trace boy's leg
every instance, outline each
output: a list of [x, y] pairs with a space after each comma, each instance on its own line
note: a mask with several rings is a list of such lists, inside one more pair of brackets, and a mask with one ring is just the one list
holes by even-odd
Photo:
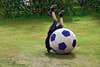
[[56, 28], [57, 22], [56, 14], [55, 13], [55, 9], [56, 5], [52, 5], [50, 8], [49, 12], [52, 17], [53, 22], [49, 29], [49, 32], [53, 32]]
[[53, 21], [52, 25], [50, 27], [49, 31], [51, 32], [55, 31], [57, 23], [57, 19], [54, 11], [51, 12], [51, 13]]
[[64, 23], [63, 18], [64, 9], [63, 11], [62, 9], [59, 13], [59, 17], [60, 17], [59, 21], [60, 23], [57, 28], [57, 29], [62, 28], [63, 28]]
[[57, 19], [55, 13], [55, 5], [52, 5], [50, 9], [52, 11], [50, 12], [52, 17], [53, 21], [52, 25], [51, 25], [49, 30], [48, 33], [47, 37], [45, 41], [46, 47], [48, 52], [51, 52], [49, 51], [53, 48], [51, 48], [49, 42], [50, 36], [53, 32], [54, 30], [55, 32], [57, 21]]

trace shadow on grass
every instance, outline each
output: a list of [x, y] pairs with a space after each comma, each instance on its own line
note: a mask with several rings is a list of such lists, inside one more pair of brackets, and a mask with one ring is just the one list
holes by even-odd
[[76, 58], [76, 57], [75, 53], [71, 53], [62, 55], [54, 53], [45, 53], [46, 56], [50, 58], [54, 58], [61, 59], [67, 59], [71, 60]]

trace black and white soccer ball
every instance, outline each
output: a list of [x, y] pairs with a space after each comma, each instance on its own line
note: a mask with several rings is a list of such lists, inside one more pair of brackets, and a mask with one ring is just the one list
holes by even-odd
[[55, 52], [59, 54], [63, 54], [70, 53], [73, 49], [74, 47], [75, 49], [76, 43], [76, 36], [70, 29], [62, 28], [60, 29], [58, 29], [52, 33], [49, 40], [50, 44], [50, 46]]

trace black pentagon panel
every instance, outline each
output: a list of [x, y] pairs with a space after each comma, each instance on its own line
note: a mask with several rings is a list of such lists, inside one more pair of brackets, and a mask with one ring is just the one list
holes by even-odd
[[54, 41], [56, 37], [56, 34], [52, 34], [51, 37], [51, 41]]
[[66, 37], [70, 36], [70, 32], [66, 30], [65, 30], [61, 33]]
[[65, 50], [67, 46], [64, 42], [60, 43], [59, 44], [59, 49], [61, 50]]
[[76, 46], [76, 39], [74, 39], [72, 44], [73, 48]]

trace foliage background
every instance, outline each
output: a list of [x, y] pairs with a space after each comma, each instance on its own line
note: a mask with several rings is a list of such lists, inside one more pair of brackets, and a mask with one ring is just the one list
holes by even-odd
[[77, 15], [84, 14], [82, 15], [94, 12], [99, 13], [100, 11], [100, 0], [0, 0], [0, 15], [8, 17], [13, 17], [26, 16], [30, 16], [35, 14], [40, 15], [48, 14], [47, 13], [48, 11], [50, 6], [53, 4], [57, 4], [57, 12], [58, 12], [62, 9], [64, 9], [67, 14], [72, 15]]

